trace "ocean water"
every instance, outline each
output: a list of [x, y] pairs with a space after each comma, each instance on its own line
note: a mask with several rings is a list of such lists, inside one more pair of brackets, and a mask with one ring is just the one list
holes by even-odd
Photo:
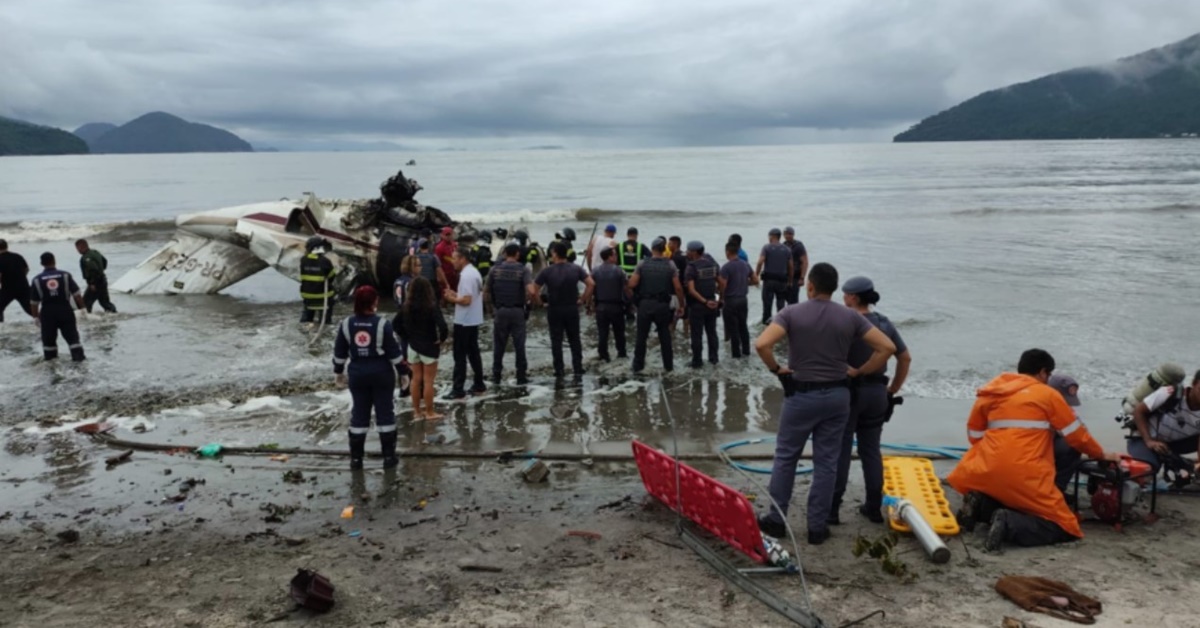
[[[361, 198], [376, 196], [380, 183], [401, 168], [425, 187], [418, 199], [478, 225], [507, 226], [521, 221], [544, 244], [561, 227], [572, 226], [584, 241], [597, 223], [639, 228], [645, 241], [656, 235], [678, 235], [718, 251], [732, 231], [741, 233], [753, 257], [771, 227], [795, 226], [813, 261], [834, 263], [843, 277], [868, 275], [882, 295], [879, 310], [895, 321], [915, 358], [907, 392], [913, 398], [969, 401], [977, 387], [1002, 370], [1012, 370], [1021, 351], [1036, 346], [1053, 352], [1062, 371], [1078, 378], [1085, 400], [1117, 399], [1158, 362], [1176, 360], [1190, 371], [1200, 366], [1200, 249], [1194, 241], [1200, 231], [1200, 141], [1166, 140], [846, 145], [668, 150], [399, 153], [296, 153], [8, 158], [0, 160], [0, 235], [33, 263], [42, 250], [54, 251], [74, 269], [73, 239], [86, 236], [109, 257], [112, 281], [166, 242], [177, 214], [315, 192], [322, 197]], [[147, 390], [181, 403], [228, 389], [247, 390], [285, 377], [323, 379], [329, 367], [324, 342], [312, 349], [294, 323], [297, 285], [267, 270], [218, 296], [116, 296], [121, 316], [82, 324], [92, 359], [85, 372], [39, 364], [33, 327], [11, 306], [0, 339], [0, 401], [25, 407], [59, 395], [86, 398]], [[723, 382], [720, 395], [760, 395], [770, 376], [725, 368], [689, 375], [696, 380]], [[545, 329], [536, 325], [531, 349], [547, 363]], [[620, 378], [622, 365], [607, 365], [604, 374]], [[752, 320], [761, 308], [752, 293]]]

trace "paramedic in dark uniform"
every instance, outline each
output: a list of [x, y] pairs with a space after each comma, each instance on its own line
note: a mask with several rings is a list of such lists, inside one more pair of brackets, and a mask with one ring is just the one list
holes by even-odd
[[754, 271], [761, 277], [763, 310], [761, 323], [765, 326], [770, 324], [773, 314], [787, 304], [786, 293], [795, 270], [792, 255], [792, 250], [780, 242], [781, 231], [777, 228], [772, 228], [769, 232], [769, 241], [762, 249]]
[[77, 328], [75, 315], [71, 308], [72, 299], [82, 315], [86, 308], [78, 286], [69, 272], [57, 270], [55, 257], [51, 252], [42, 253], [40, 260], [44, 270], [32, 280], [30, 289], [31, 311], [41, 328], [44, 356], [47, 361], [58, 358], [57, 337], [60, 331], [68, 345], [73, 361], [78, 362], [86, 359]]
[[333, 301], [335, 294], [330, 282], [337, 273], [332, 263], [325, 255], [330, 246], [328, 241], [318, 236], [312, 236], [306, 242], [306, 254], [300, 264], [300, 276], [301, 282], [300, 291], [304, 306], [301, 322], [311, 324], [318, 314], [323, 314], [323, 323], [331, 323], [333, 318]]
[[8, 246], [5, 240], [0, 239], [0, 323], [4, 322], [4, 312], [10, 303], [15, 302], [28, 314], [34, 319], [30, 305], [30, 284], [27, 278], [29, 268], [23, 256], [8, 250]]
[[688, 319], [690, 323], [692, 359], [691, 368], [703, 367], [703, 337], [707, 337], [709, 362], [715, 366], [718, 362], [718, 351], [717, 320], [719, 316], [721, 305], [718, 295], [718, 285], [719, 265], [705, 252], [703, 243], [698, 241], [690, 241], [687, 246], [687, 254], [688, 264], [684, 275], [688, 305]]
[[[837, 270], [826, 262], [814, 265], [807, 279], [807, 300], [783, 309], [756, 340], [755, 348], [767, 368], [781, 379], [785, 396], [780, 417], [769, 493], [773, 502], [768, 513], [759, 518], [759, 526], [764, 534], [778, 538], [787, 537], [784, 521], [792, 496], [797, 465], [810, 437], [813, 441], [813, 473], [805, 511], [808, 527], [808, 543], [816, 545], [828, 539], [830, 510], [833, 502], [842, 440], [851, 409], [850, 379], [862, 372], [878, 373], [896, 348], [884, 333], [871, 325], [863, 315], [831, 299], [838, 286]], [[848, 363], [852, 344], [860, 338], [873, 350], [871, 357], [858, 368], [851, 368]], [[781, 366], [775, 359], [774, 346], [781, 341], [787, 341], [787, 366]]]
[[637, 296], [637, 331], [632, 369], [636, 374], [644, 369], [648, 338], [651, 326], [655, 327], [659, 338], [664, 370], [673, 371], [673, 351], [671, 329], [673, 315], [682, 316], [684, 312], [682, 305], [674, 313], [669, 306], [673, 294], [680, 305], [686, 302], [677, 269], [665, 255], [667, 242], [657, 239], [651, 246], [653, 257], [637, 267], [629, 283], [629, 287]]
[[610, 330], [614, 337], [618, 358], [626, 359], [625, 310], [629, 300], [628, 279], [624, 272], [615, 264], [616, 250], [609, 246], [600, 251], [601, 264], [593, 269], [592, 276], [595, 285], [594, 296], [594, 312], [599, 338], [599, 357], [606, 362], [610, 361], [608, 339]]
[[333, 362], [336, 382], [340, 387], [348, 385], [353, 401], [349, 434], [351, 469], [362, 469], [365, 450], [365, 444], [370, 425], [371, 411], [374, 407], [376, 425], [380, 440], [384, 469], [398, 466], [396, 423], [394, 405], [394, 390], [400, 375], [403, 358], [390, 321], [376, 314], [379, 301], [378, 294], [372, 286], [362, 286], [354, 292], [354, 314], [341, 321], [335, 341]]
[[[580, 332], [580, 319], [579, 306], [590, 301], [595, 283], [582, 267], [567, 261], [568, 247], [562, 242], [555, 242], [549, 247], [551, 265], [539, 272], [534, 284], [547, 290], [547, 316], [551, 337], [551, 348], [555, 377], [564, 377], [563, 341], [565, 336], [571, 351], [573, 374], [577, 380], [584, 374], [582, 363], [583, 354]], [[580, 296], [578, 288], [579, 282], [585, 285], [584, 294]], [[540, 300], [540, 294], [535, 293], [535, 299]]]
[[535, 290], [531, 272], [527, 266], [519, 261], [521, 250], [520, 245], [514, 242], [506, 245], [504, 250], [505, 260], [492, 268], [485, 282], [483, 301], [492, 303], [494, 320], [493, 329], [493, 351], [492, 380], [495, 385], [500, 383], [503, 367], [503, 360], [510, 337], [516, 354], [517, 384], [522, 385], [528, 383], [527, 373], [528, 369], [526, 354], [526, 304], [533, 300]]

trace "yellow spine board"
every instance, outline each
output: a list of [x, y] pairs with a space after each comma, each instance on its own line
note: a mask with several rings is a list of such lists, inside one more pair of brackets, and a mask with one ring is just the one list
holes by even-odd
[[[951, 512], [949, 504], [931, 461], [927, 458], [895, 457], [883, 457], [884, 475], [884, 495], [906, 499], [914, 505], [937, 534], [945, 536], [957, 535], [960, 530], [956, 519]], [[892, 529], [902, 532], [912, 532], [905, 522], [888, 517]]]

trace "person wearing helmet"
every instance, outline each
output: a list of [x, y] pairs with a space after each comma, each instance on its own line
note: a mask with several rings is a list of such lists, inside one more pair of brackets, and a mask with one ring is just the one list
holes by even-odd
[[556, 234], [556, 242], [564, 244], [567, 250], [566, 261], [573, 264], [577, 261], [577, 256], [573, 247], [576, 239], [576, 232], [571, 227], [567, 227], [562, 230], [561, 234]]
[[483, 242], [486, 232], [476, 237], [464, 237], [461, 242], [469, 245], [472, 255], [471, 261], [485, 281], [494, 261], [492, 252], [489, 245], [490, 241], [490, 236], [487, 237], [487, 242]]
[[592, 238], [588, 245], [585, 255], [585, 261], [589, 271], [593, 271], [601, 266], [604, 262], [601, 258], [601, 253], [604, 249], [609, 248], [613, 249], [615, 254], [618, 249], [618, 244], [616, 238], [617, 227], [613, 224], [607, 224], [602, 234], [598, 234]]
[[540, 252], [535, 244], [530, 242], [530, 237], [528, 231], [523, 228], [515, 229], [512, 235], [513, 239], [520, 245], [521, 249], [518, 261], [523, 264], [527, 264], [533, 267], [537, 266], [541, 260]]
[[326, 257], [326, 253], [332, 248], [327, 240], [319, 236], [311, 236], [306, 242], [305, 248], [307, 253], [300, 263], [300, 294], [304, 307], [301, 322], [313, 326], [316, 315], [320, 314], [325, 324], [331, 323], [333, 315], [333, 301], [335, 294], [331, 283], [336, 273], [333, 263]]

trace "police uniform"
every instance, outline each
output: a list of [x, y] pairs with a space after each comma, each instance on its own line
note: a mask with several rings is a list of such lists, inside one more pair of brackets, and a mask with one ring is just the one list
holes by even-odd
[[35, 277], [31, 283], [30, 301], [40, 305], [39, 316], [44, 355], [46, 361], [58, 358], [57, 338], [59, 331], [68, 345], [73, 361], [84, 361], [85, 355], [80, 340], [74, 312], [71, 306], [71, 298], [79, 293], [79, 287], [69, 272], [54, 269], [47, 269]]
[[670, 372], [673, 368], [673, 351], [671, 331], [673, 312], [670, 307], [670, 299], [675, 293], [673, 280], [678, 277], [677, 270], [668, 258], [655, 257], [637, 267], [634, 272], [640, 277], [637, 289], [637, 330], [635, 340], [635, 350], [632, 368], [635, 373], [644, 369], [648, 337], [651, 325], [655, 326], [660, 343], [664, 369]]
[[348, 370], [349, 388], [353, 401], [349, 434], [352, 468], [361, 468], [364, 455], [366, 437], [370, 426], [371, 408], [375, 409], [375, 420], [380, 439], [385, 468], [396, 466], [396, 422], [394, 408], [394, 389], [403, 358], [390, 322], [377, 315], [360, 316], [352, 315], [341, 322], [335, 342], [333, 362], [335, 374], [340, 374]]
[[550, 329], [552, 358], [555, 376], [560, 377], [564, 376], [563, 342], [565, 338], [571, 350], [573, 374], [578, 377], [583, 374], [580, 324], [578, 283], [588, 280], [588, 273], [581, 267], [572, 263], [561, 262], [554, 263], [540, 271], [534, 282], [540, 287], [545, 287], [547, 291], [547, 321]]
[[787, 303], [788, 275], [788, 265], [792, 257], [792, 250], [785, 245], [777, 242], [768, 244], [763, 247], [761, 255], [765, 258], [762, 274], [762, 300], [763, 304], [762, 325], [769, 325], [774, 312], [782, 309]]
[[631, 239], [623, 243], [619, 251], [619, 266], [625, 272], [627, 276], [632, 276], [642, 261], [650, 256], [649, 248], [637, 241]]
[[[692, 357], [691, 367], [702, 367], [703, 337], [707, 335], [709, 363], [718, 364], [718, 341], [716, 325], [720, 312], [719, 308], [708, 308], [708, 302], [717, 302], [717, 279], [719, 272], [719, 265], [708, 255], [702, 255], [697, 259], [690, 261], [685, 272], [685, 281], [694, 284], [694, 288], [704, 299], [698, 302], [687, 290], [688, 308], [688, 319], [690, 324]], [[695, 250], [690, 242], [689, 249]]]
[[614, 337], [618, 358], [626, 358], [625, 317], [627, 276], [619, 267], [612, 263], [604, 263], [593, 269], [592, 277], [594, 281], [595, 316], [599, 337], [599, 354], [602, 360], [609, 361], [608, 338], [610, 330]]
[[528, 286], [532, 281], [531, 272], [525, 265], [519, 262], [506, 260], [493, 267], [486, 281], [494, 312], [492, 378], [494, 383], [498, 383], [501, 377], [503, 359], [510, 337], [516, 354], [516, 367], [518, 384], [527, 383], [526, 332], [526, 307]]
[[304, 312], [300, 322], [312, 322], [319, 312], [324, 312], [324, 323], [332, 322], [334, 293], [331, 282], [336, 273], [332, 262], [322, 254], [310, 252], [301, 261], [300, 275], [301, 283], [300, 291], [304, 304]]

